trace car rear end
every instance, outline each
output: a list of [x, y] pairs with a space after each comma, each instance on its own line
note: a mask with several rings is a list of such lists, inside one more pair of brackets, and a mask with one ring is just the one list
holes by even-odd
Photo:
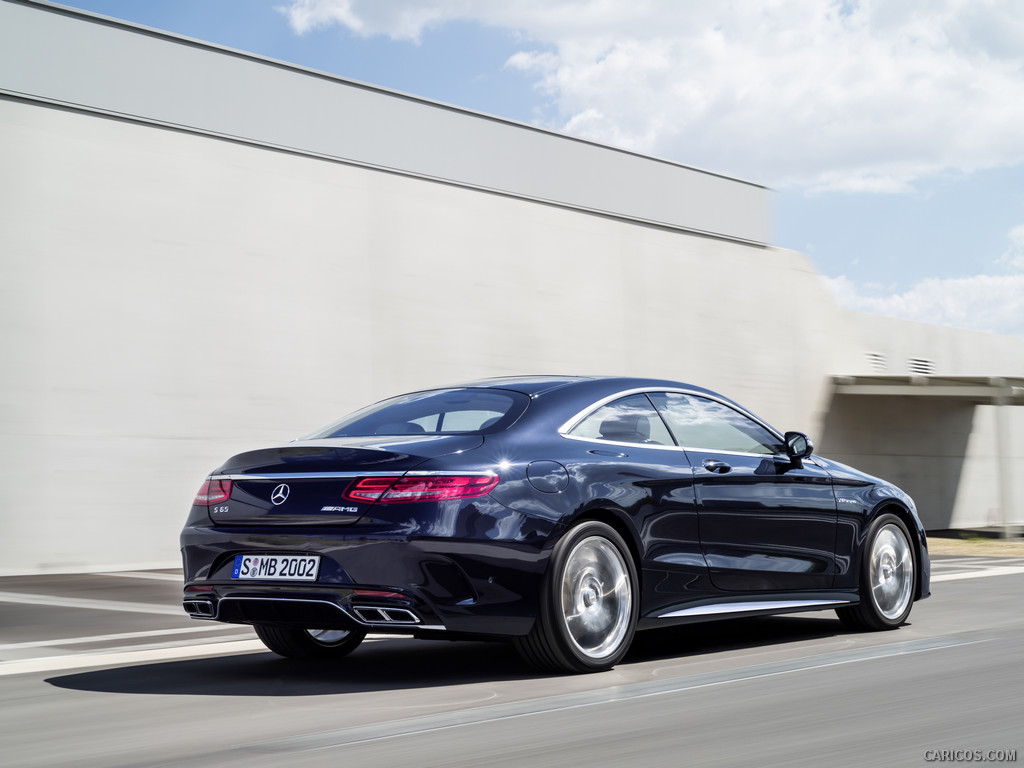
[[[196, 496], [181, 537], [185, 578], [184, 609], [195, 619], [298, 628], [349, 629], [418, 634], [518, 635], [530, 630], [549, 525], [509, 509], [490, 496], [500, 478], [493, 465], [477, 457], [490, 429], [510, 414], [477, 409], [472, 418], [463, 411], [461, 423], [451, 415], [449, 424], [477, 426], [476, 430], [361, 436], [344, 435], [344, 427], [321, 437], [235, 456], [207, 477]], [[378, 425], [388, 431], [406, 430], [409, 420]], [[513, 396], [509, 410], [516, 419], [526, 404]]]

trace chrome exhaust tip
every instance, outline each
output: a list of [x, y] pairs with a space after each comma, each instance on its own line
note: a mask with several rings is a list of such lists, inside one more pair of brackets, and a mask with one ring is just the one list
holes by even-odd
[[214, 618], [215, 612], [213, 602], [209, 600], [187, 600], [183, 602], [183, 608], [190, 616], [198, 618]]
[[368, 624], [420, 624], [420, 619], [413, 612], [405, 608], [374, 606], [353, 606], [352, 610], [361, 621]]

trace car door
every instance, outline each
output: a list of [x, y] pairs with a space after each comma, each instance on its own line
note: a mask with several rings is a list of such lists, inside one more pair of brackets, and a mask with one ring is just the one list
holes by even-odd
[[811, 461], [790, 461], [781, 438], [761, 424], [726, 403], [698, 395], [666, 392], [650, 396], [690, 460], [694, 478], [699, 536], [714, 587], [727, 591], [799, 591], [830, 588], [835, 574], [836, 503], [830, 475]]
[[656, 569], [659, 573], [644, 582], [657, 594], [649, 597], [648, 608], [660, 600], [674, 599], [675, 584], [681, 592], [696, 579], [706, 579], [707, 570], [699, 543], [693, 476], [684, 452], [679, 448], [653, 405], [644, 393], [634, 393], [607, 402], [572, 424], [563, 433], [566, 438], [581, 441], [579, 459], [569, 467], [570, 473], [592, 498], [607, 499], [626, 511], [633, 519], [641, 539], [643, 569]]

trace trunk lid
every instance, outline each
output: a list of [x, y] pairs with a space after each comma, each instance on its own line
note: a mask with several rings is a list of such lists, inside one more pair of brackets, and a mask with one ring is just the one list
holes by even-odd
[[354, 437], [309, 440], [238, 454], [227, 461], [211, 475], [231, 481], [231, 496], [226, 502], [209, 506], [210, 520], [219, 525], [335, 525], [355, 523], [373, 503], [346, 499], [343, 494], [356, 477], [368, 476], [399, 476], [430, 459], [479, 446], [483, 439], [477, 435], [424, 435], [426, 436]]

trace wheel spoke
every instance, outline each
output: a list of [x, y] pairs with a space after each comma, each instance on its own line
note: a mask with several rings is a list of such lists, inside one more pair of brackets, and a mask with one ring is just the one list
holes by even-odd
[[562, 615], [570, 640], [577, 649], [590, 658], [599, 659], [615, 653], [628, 634], [632, 609], [632, 591], [627, 567], [619, 550], [603, 537], [595, 536], [584, 539], [577, 544], [566, 559], [561, 594]]
[[897, 525], [890, 523], [880, 529], [873, 540], [870, 556], [869, 581], [872, 599], [878, 611], [887, 619], [894, 620], [902, 615], [912, 599], [914, 580], [913, 558], [907, 538], [903, 532]]

